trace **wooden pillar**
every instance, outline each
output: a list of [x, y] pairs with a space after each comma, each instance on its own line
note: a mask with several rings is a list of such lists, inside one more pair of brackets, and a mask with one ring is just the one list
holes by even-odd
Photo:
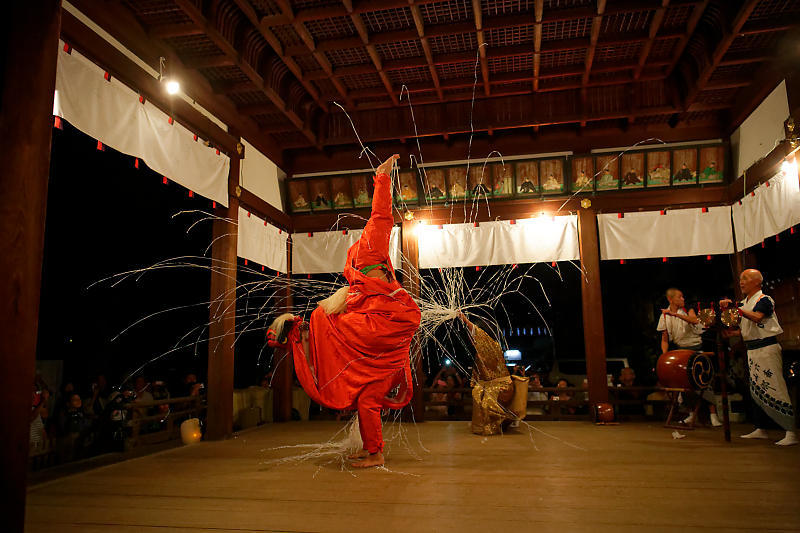
[[600, 260], [596, 213], [589, 209], [579, 209], [578, 216], [579, 249], [582, 271], [581, 291], [585, 352], [590, 403], [608, 402], [606, 351], [604, 329], [600, 273]]
[[[292, 405], [293, 401], [292, 394], [294, 372], [293, 361], [291, 351], [276, 348], [273, 357], [273, 389], [274, 393], [273, 400], [273, 418], [275, 422], [285, 422], [291, 420]], [[283, 312], [291, 312], [293, 305], [293, 295], [291, 289], [291, 284], [287, 281], [284, 295]], [[292, 244], [291, 235], [287, 240], [287, 279], [291, 279], [292, 263]]]
[[[412, 220], [403, 222], [401, 233], [402, 237], [402, 250], [403, 262], [402, 269], [404, 273], [403, 285], [406, 290], [413, 298], [418, 299], [420, 295], [419, 260], [419, 254], [418, 237], [416, 231], [418, 223]], [[422, 390], [425, 385], [421, 353], [421, 347], [415, 338], [410, 348], [412, 361], [417, 361], [412, 369], [414, 378], [414, 390], [413, 397], [410, 403], [410, 408], [405, 408], [404, 417], [408, 420], [412, 419], [418, 422], [423, 422], [425, 417], [424, 408], [424, 395]]]
[[0, 61], [2, 85], [0, 92], [0, 129], [3, 133], [3, 141], [0, 145], [0, 158], [3, 162], [3, 175], [0, 179], [0, 193], [3, 199], [0, 220], [0, 306], [0, 400], [3, 406], [3, 434], [0, 440], [0, 474], [3, 497], [0, 501], [0, 515], [4, 532], [22, 532], [24, 525], [32, 388], [34, 380], [45, 220], [53, 119], [52, 115], [61, 9], [60, 0], [41, 0], [34, 2], [14, 2], [7, 4], [1, 38]]
[[[237, 245], [238, 227], [226, 220], [238, 220], [239, 199], [230, 194], [228, 208], [219, 206], [215, 211], [216, 218], [213, 223], [212, 259], [214, 267], [211, 275], [208, 366], [207, 422], [206, 437], [211, 440], [224, 439], [233, 432], [234, 347], [236, 316], [236, 287]], [[229, 181], [238, 181], [240, 159], [234, 155], [230, 161]]]

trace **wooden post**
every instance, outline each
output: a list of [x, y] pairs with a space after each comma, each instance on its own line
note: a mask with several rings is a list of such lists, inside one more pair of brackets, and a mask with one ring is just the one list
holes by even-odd
[[[291, 420], [293, 397], [294, 366], [291, 351], [276, 348], [273, 357], [273, 388], [274, 392], [273, 413], [274, 422], [285, 422]], [[293, 296], [290, 283], [292, 267], [292, 244], [291, 235], [287, 240], [287, 284], [285, 288], [284, 305], [284, 312], [291, 312], [293, 305]]]
[[[402, 252], [403, 262], [402, 269], [404, 273], [403, 285], [407, 292], [415, 299], [419, 298], [420, 294], [419, 263], [419, 252], [418, 237], [416, 231], [417, 221], [403, 221], [401, 232], [402, 238]], [[413, 397], [410, 403], [410, 410], [408, 406], [404, 411], [404, 418], [418, 422], [424, 422], [425, 417], [424, 408], [424, 398], [423, 389], [425, 385], [422, 362], [421, 347], [415, 338], [410, 348], [412, 361], [416, 361], [412, 370], [414, 378], [413, 387], [414, 385]]]
[[585, 352], [590, 405], [608, 401], [607, 371], [600, 275], [599, 245], [596, 214], [592, 209], [579, 209], [578, 215], [579, 250], [582, 272], [581, 291]]
[[[222, 440], [233, 432], [234, 347], [236, 316], [236, 287], [237, 245], [238, 227], [225, 219], [238, 220], [239, 199], [230, 194], [228, 208], [219, 206], [215, 211], [216, 218], [213, 223], [213, 235], [212, 254], [213, 268], [211, 276], [208, 363], [207, 428], [206, 437], [211, 440]], [[236, 155], [231, 155], [229, 181], [238, 181], [240, 160]]]
[[3, 133], [3, 141], [0, 145], [0, 158], [3, 162], [3, 176], [0, 180], [0, 193], [3, 199], [0, 220], [0, 304], [0, 400], [3, 406], [3, 435], [0, 439], [0, 486], [4, 495], [0, 503], [3, 530], [14, 533], [23, 531], [24, 523], [32, 390], [34, 380], [45, 220], [53, 119], [52, 115], [60, 25], [61, 2], [57, 0], [42, 0], [34, 2], [14, 2], [7, 4], [1, 38], [5, 46], [0, 47], [0, 77], [2, 84], [0, 103], [0, 129]]

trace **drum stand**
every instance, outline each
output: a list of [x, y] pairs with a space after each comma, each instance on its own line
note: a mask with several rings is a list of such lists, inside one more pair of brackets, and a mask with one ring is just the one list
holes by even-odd
[[673, 422], [673, 415], [676, 414], [676, 409], [680, 392], [687, 393], [695, 392], [691, 389], [675, 388], [666, 388], [665, 390], [670, 396], [672, 400], [670, 406], [668, 416], [664, 425], [665, 428], [676, 429], [693, 430], [697, 419], [698, 411], [702, 402], [698, 401], [692, 411], [693, 419], [690, 424], [685, 424], [681, 422]]
[[713, 327], [716, 331], [716, 347], [719, 367], [720, 385], [720, 389], [722, 400], [722, 409], [724, 437], [726, 442], [731, 442], [731, 435], [729, 413], [729, 406], [727, 390], [727, 370], [725, 346], [723, 342], [723, 326], [719, 323], [715, 323]]

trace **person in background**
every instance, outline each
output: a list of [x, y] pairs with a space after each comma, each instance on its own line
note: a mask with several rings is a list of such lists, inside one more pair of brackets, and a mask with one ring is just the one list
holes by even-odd
[[34, 383], [32, 389], [32, 400], [30, 418], [30, 439], [29, 444], [31, 452], [41, 450], [45, 445], [47, 437], [45, 430], [45, 422], [48, 416], [46, 405], [49, 395], [49, 391], [45, 388], [40, 388], [40, 384]]
[[[552, 400], [563, 402], [567, 402], [571, 401], [573, 397], [571, 393], [566, 390], [570, 385], [566, 380], [562, 379], [557, 382], [556, 388], [564, 390], [559, 390], [557, 395], [552, 397]], [[568, 414], [575, 414], [576, 410], [575, 406], [564, 406], [560, 408]]]
[[[539, 374], [535, 372], [530, 374], [530, 379], [528, 385], [528, 401], [548, 401], [548, 395], [546, 392], [538, 390], [542, 388], [541, 378]], [[526, 414], [531, 415], [543, 415], [545, 412], [545, 405], [531, 405], [527, 407]]]
[[57, 442], [58, 456], [60, 462], [67, 462], [84, 457], [87, 447], [91, 445], [90, 430], [91, 422], [84, 414], [82, 399], [78, 393], [74, 392], [67, 398], [66, 409], [59, 414], [58, 425], [58, 438]]

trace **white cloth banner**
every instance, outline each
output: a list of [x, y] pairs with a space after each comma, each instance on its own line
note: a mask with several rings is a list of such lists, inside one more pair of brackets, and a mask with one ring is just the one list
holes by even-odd
[[480, 223], [477, 227], [472, 224], [451, 224], [440, 227], [423, 225], [417, 227], [419, 243], [419, 265], [420, 269], [530, 263], [579, 259], [577, 228], [577, 216], [569, 215], [518, 220], [514, 225], [508, 221], [501, 221]]
[[287, 243], [288, 235], [277, 228], [269, 224], [255, 215], [240, 207], [238, 213], [237, 256], [286, 274], [287, 268]]
[[[350, 230], [344, 235], [342, 231], [316, 232], [310, 236], [305, 233], [292, 234], [292, 274], [342, 273], [347, 259], [347, 252], [350, 246], [356, 243], [364, 230]], [[390, 259], [394, 268], [399, 271], [402, 267], [401, 256], [401, 232], [399, 226], [392, 227], [389, 250]]]
[[777, 174], [768, 180], [769, 186], [765, 183], [761, 185], [754, 191], [754, 195], [749, 194], [733, 205], [733, 217], [737, 250], [742, 250], [759, 243], [765, 239], [786, 230], [800, 222], [800, 185], [798, 181], [798, 174], [797, 163], [787, 164]]
[[215, 150], [193, 140], [193, 133], [177, 123], [170, 125], [166, 114], [148, 102], [141, 104], [137, 93], [113, 77], [107, 82], [102, 69], [74, 50], [70, 53], [63, 52], [63, 42], [60, 43], [53, 114], [63, 118], [82, 132], [123, 153], [142, 159], [150, 168], [200, 195], [228, 206], [228, 188], [229, 158], [223, 154], [217, 155]]
[[709, 207], [707, 213], [701, 208], [667, 210], [663, 215], [658, 211], [625, 213], [623, 218], [619, 218], [617, 213], [598, 215], [598, 224], [601, 259], [629, 259], [727, 254], [733, 253], [733, 242], [731, 225], [730, 206]]

